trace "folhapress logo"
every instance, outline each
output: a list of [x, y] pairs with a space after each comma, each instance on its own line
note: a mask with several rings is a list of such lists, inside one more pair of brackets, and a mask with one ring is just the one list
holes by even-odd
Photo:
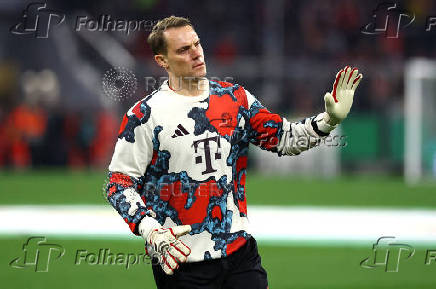
[[411, 246], [407, 244], [398, 243], [394, 242], [395, 237], [380, 237], [374, 245], [373, 243], [372, 256], [369, 257], [363, 260], [360, 264], [362, 268], [371, 269], [379, 267], [384, 267], [385, 272], [398, 272], [399, 268], [400, 260], [406, 260], [412, 257], [415, 253], [415, 249]]
[[23, 12], [22, 19], [19, 23], [10, 28], [10, 32], [14, 34], [23, 35], [32, 35], [36, 38], [48, 38], [50, 28], [59, 25], [64, 22], [65, 18], [65, 14], [59, 12], [54, 10], [48, 9], [46, 3], [30, 3], [27, 7]]
[[57, 244], [51, 244], [46, 242], [46, 237], [29, 237], [27, 242], [23, 244], [23, 255], [12, 260], [9, 264], [12, 268], [22, 269], [28, 267], [34, 267], [36, 272], [48, 272], [50, 262], [63, 256], [66, 250], [61, 246]]
[[412, 24], [415, 19], [415, 14], [403, 9], [398, 8], [396, 3], [380, 3], [377, 7], [373, 12], [373, 16], [374, 20], [363, 27], [361, 30], [362, 33], [371, 35], [378, 34], [382, 34], [388, 38], [399, 38], [400, 30]]

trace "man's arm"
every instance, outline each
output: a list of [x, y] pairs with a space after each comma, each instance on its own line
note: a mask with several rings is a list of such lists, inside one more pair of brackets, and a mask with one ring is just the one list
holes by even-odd
[[109, 181], [106, 192], [108, 200], [122, 217], [134, 234], [142, 236], [145, 240], [147, 253], [152, 257], [157, 257], [162, 268], [166, 274], [172, 274], [178, 268], [179, 264], [187, 261], [187, 257], [190, 253], [190, 248], [177, 238], [192, 231], [189, 225], [165, 228], [155, 219], [156, 215], [151, 209], [147, 209], [145, 197], [139, 194], [145, 185], [144, 176], [146, 169], [152, 158], [153, 151], [152, 130], [148, 122], [150, 115], [150, 107], [144, 102], [139, 102], [124, 116], [112, 160], [109, 166]]
[[302, 152], [318, 145], [321, 139], [328, 136], [331, 131], [346, 117], [352, 105], [354, 93], [362, 77], [356, 68], [352, 69], [348, 66], [337, 73], [331, 94], [327, 93], [324, 98], [326, 111], [315, 116], [306, 118], [298, 122], [289, 122], [288, 120], [270, 112], [264, 107], [260, 103], [256, 98], [247, 91], [247, 99], [249, 107], [249, 123], [247, 124], [250, 135], [250, 141], [264, 149], [271, 151], [276, 152], [280, 155], [297, 155]]
[[144, 222], [147, 221], [150, 230], [159, 226], [159, 223], [147, 214], [147, 209], [145, 203], [145, 198], [141, 198], [139, 193], [144, 186], [144, 175], [146, 168], [152, 157], [153, 148], [151, 138], [147, 132], [150, 113], [146, 112], [146, 107], [140, 102], [126, 113], [123, 119], [115, 149], [109, 168], [109, 182], [107, 186], [107, 198], [110, 203], [122, 217], [134, 234], [140, 235], [139, 228], [139, 223], [145, 218]]

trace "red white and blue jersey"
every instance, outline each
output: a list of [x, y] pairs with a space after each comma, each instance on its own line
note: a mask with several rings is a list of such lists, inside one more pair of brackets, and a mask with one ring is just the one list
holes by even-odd
[[320, 137], [326, 136], [334, 128], [324, 122], [321, 114], [292, 123], [278, 115], [270, 112], [251, 94], [240, 85], [223, 82], [209, 81], [204, 93], [194, 97], [179, 95], [165, 83], [159, 89], [138, 102], [126, 113], [122, 122], [112, 160], [109, 169], [109, 184], [107, 188], [108, 200], [123, 218], [133, 232], [138, 235], [141, 221], [149, 230], [159, 225], [166, 227], [189, 224], [193, 228], [190, 233], [179, 238], [192, 249], [187, 262], [199, 261], [227, 256], [243, 245], [249, 238], [245, 184], [248, 148], [250, 143], [280, 155], [295, 155], [319, 144]]

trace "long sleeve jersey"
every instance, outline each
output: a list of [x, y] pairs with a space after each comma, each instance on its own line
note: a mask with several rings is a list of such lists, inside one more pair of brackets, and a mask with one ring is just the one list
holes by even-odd
[[292, 123], [278, 115], [270, 112], [251, 94], [240, 85], [216, 81], [208, 81], [206, 89], [201, 95], [193, 97], [178, 94], [170, 88], [166, 82], [157, 90], [135, 104], [124, 116], [120, 129], [113, 157], [109, 167], [109, 183], [107, 187], [107, 199], [123, 218], [134, 234], [139, 235], [138, 229], [141, 222], [151, 229], [157, 225], [165, 227], [189, 224], [193, 228], [190, 233], [179, 238], [192, 249], [187, 262], [193, 262], [228, 256], [242, 246], [249, 238], [245, 184], [248, 148], [250, 143], [280, 155], [296, 155], [319, 144], [321, 138], [326, 136], [334, 128], [323, 121], [323, 113]]

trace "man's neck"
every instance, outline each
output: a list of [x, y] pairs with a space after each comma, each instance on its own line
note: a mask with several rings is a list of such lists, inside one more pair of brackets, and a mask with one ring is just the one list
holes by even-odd
[[170, 75], [168, 82], [169, 87], [178, 94], [186, 96], [197, 96], [202, 94], [208, 87], [208, 79], [205, 77], [198, 78], [194, 77], [179, 77]]

